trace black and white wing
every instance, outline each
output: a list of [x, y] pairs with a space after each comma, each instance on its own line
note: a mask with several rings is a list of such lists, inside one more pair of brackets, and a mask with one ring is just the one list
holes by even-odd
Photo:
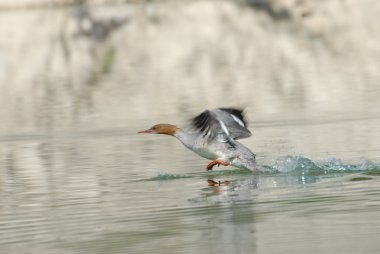
[[245, 118], [244, 117], [243, 110], [239, 109], [231, 108], [219, 108], [212, 111], [216, 113], [216, 114], [220, 122], [224, 123], [224, 124], [229, 132], [229, 136], [233, 139], [235, 140], [249, 137], [253, 134], [247, 129], [247, 122]]
[[247, 129], [247, 125], [243, 115], [243, 110], [232, 108], [218, 108], [213, 110], [206, 110], [199, 115], [194, 118], [191, 123], [194, 128], [201, 132], [205, 136], [207, 135], [210, 139], [214, 139], [216, 137], [220, 140], [227, 140], [230, 138], [235, 140], [237, 139], [246, 138], [251, 136], [251, 132]]

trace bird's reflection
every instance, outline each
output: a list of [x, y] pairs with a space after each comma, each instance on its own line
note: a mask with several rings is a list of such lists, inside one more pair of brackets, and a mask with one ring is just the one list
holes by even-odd
[[210, 179], [207, 180], [208, 186], [228, 186], [230, 183], [231, 182], [227, 180], [223, 181], [217, 181]]
[[209, 177], [208, 177], [207, 181], [207, 185], [212, 191], [212, 193], [216, 193], [229, 192], [237, 194], [238, 193], [244, 193], [244, 190], [250, 191], [259, 187], [259, 178], [257, 174], [252, 174], [251, 176], [247, 177], [240, 177], [236, 178], [234, 177], [230, 179], [217, 179]]

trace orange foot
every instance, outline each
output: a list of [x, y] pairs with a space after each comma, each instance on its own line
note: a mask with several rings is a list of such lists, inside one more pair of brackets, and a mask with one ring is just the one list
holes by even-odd
[[221, 166], [219, 165], [228, 166], [229, 164], [230, 163], [219, 160], [214, 160], [208, 164], [206, 168], [209, 172], [210, 169], [211, 171], [212, 169], [215, 165]]

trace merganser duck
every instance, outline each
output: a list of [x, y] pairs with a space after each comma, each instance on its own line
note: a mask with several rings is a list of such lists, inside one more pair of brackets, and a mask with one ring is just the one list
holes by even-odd
[[235, 167], [253, 170], [257, 169], [256, 156], [246, 147], [235, 140], [251, 137], [251, 133], [247, 128], [247, 124], [243, 114], [243, 110], [232, 108], [219, 108], [211, 110], [206, 110], [191, 120], [192, 130], [188, 132], [181, 129], [174, 125], [168, 124], [158, 124], [145, 131], [141, 131], [138, 133], [164, 134], [174, 136], [183, 143], [186, 147], [199, 155], [212, 161], [207, 165], [206, 169], [211, 170], [216, 165], [221, 165], [226, 166], [231, 165]]

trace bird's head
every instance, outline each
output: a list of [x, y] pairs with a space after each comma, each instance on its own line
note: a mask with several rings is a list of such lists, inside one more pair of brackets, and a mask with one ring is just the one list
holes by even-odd
[[159, 134], [174, 135], [178, 129], [175, 125], [167, 124], [157, 124], [147, 130], [138, 132], [138, 133], [142, 134], [144, 133], [155, 134]]

